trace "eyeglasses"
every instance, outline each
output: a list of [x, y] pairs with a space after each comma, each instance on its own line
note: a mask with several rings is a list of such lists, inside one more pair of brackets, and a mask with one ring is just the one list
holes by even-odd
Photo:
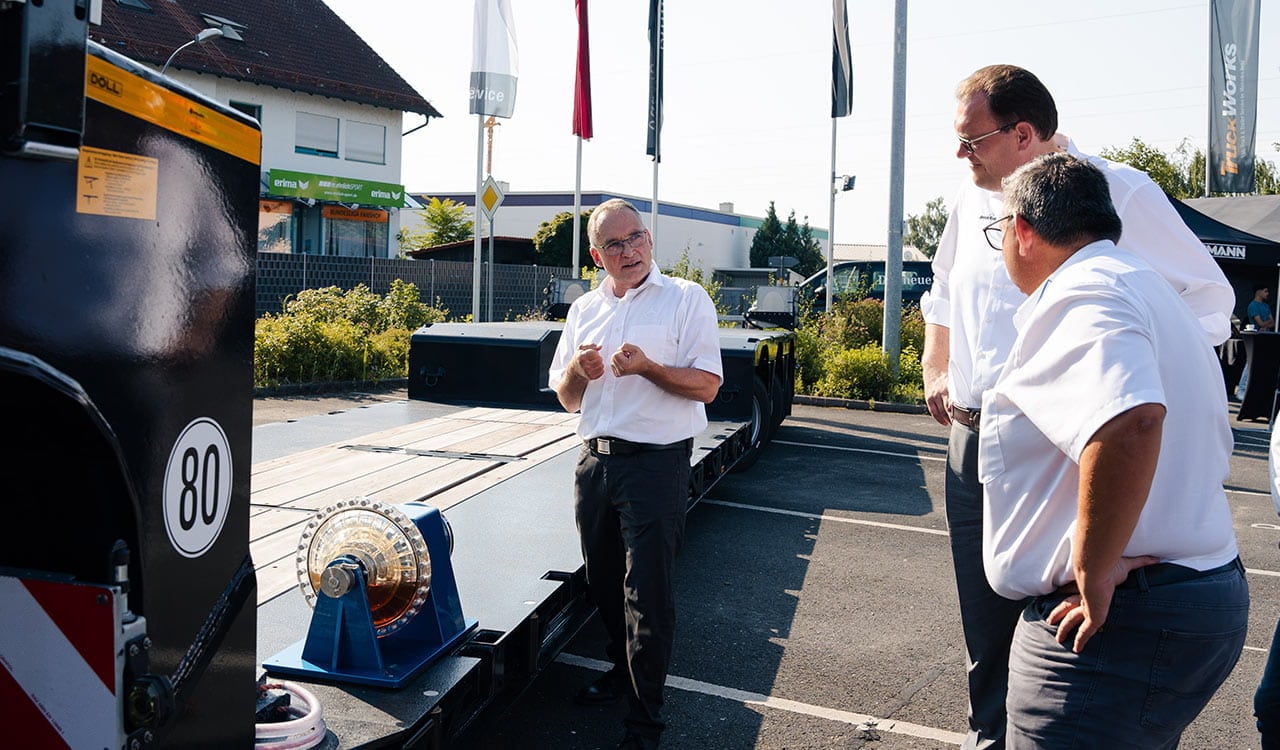
[[612, 257], [620, 255], [626, 250], [635, 248], [647, 235], [647, 230], [641, 229], [631, 234], [624, 238], [607, 243], [601, 250], [607, 255]]
[[1002, 126], [992, 131], [972, 138], [957, 137], [961, 145], [969, 155], [975, 154], [977, 144], [983, 140], [1005, 131], [1009, 130], [1017, 125], [1018, 121], [1014, 121]]
[[1013, 218], [1012, 214], [1001, 218], [983, 227], [983, 231], [988, 244], [995, 250], [1002, 251], [1003, 247], [1003, 226], [1005, 222]]

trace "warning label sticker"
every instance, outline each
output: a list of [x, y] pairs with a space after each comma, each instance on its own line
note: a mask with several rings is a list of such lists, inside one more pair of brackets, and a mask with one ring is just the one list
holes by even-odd
[[80, 213], [149, 220], [156, 220], [158, 173], [158, 159], [115, 151], [81, 146], [78, 168], [76, 210]]

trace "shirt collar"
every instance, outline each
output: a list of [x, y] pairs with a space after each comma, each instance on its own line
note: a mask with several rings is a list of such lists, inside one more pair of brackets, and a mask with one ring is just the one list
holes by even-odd
[[1066, 269], [1089, 258], [1110, 253], [1116, 246], [1110, 240], [1102, 239], [1082, 247], [1071, 255], [1040, 284], [1017, 309], [1013, 316], [1015, 327], [1019, 330], [1023, 329], [1025, 323], [1057, 277]]
[[610, 276], [606, 276], [605, 282], [608, 286], [606, 297], [614, 301], [625, 298], [629, 295], [634, 297], [650, 286], [661, 287], [665, 285], [665, 277], [660, 271], [656, 263], [651, 261], [650, 270], [644, 281], [639, 286], [624, 293], [623, 297], [620, 298], [615, 295], [613, 285], [615, 280]]

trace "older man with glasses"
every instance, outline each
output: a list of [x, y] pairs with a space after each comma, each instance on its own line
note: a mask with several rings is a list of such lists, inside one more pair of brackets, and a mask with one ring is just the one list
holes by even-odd
[[978, 475], [977, 451], [982, 399], [1002, 371], [1016, 335], [1012, 314], [1027, 297], [1010, 280], [999, 254], [992, 252], [982, 234], [1002, 215], [1001, 180], [1038, 156], [1065, 150], [1098, 166], [1107, 177], [1113, 203], [1125, 227], [1119, 245], [1145, 257], [1189, 304], [1204, 331], [1203, 346], [1213, 346], [1228, 338], [1235, 293], [1209, 254], [1176, 214], [1163, 191], [1139, 170], [1080, 154], [1066, 138], [1058, 135], [1057, 109], [1049, 90], [1029, 71], [1010, 65], [992, 65], [976, 71], [958, 85], [955, 127], [959, 143], [955, 156], [967, 160], [971, 175], [959, 190], [933, 262], [935, 282], [921, 304], [926, 323], [925, 349], [922, 359], [926, 400], [932, 417], [950, 430], [945, 501], [967, 658], [969, 697], [969, 729], [964, 748], [1004, 748], [1009, 647], [1025, 602], [999, 596], [988, 583], [982, 565], [983, 494]]
[[634, 205], [617, 198], [598, 205], [587, 222], [591, 257], [608, 275], [596, 289], [576, 299], [571, 307], [549, 371], [549, 382], [566, 411], [582, 413], [577, 432], [584, 442], [575, 473], [575, 510], [585, 564], [588, 592], [606, 629], [611, 670], [577, 693], [578, 704], [608, 704], [627, 698], [626, 733], [619, 748], [657, 748], [664, 725], [659, 716], [675, 627], [673, 579], [674, 560], [682, 544], [689, 489], [693, 438], [707, 426], [704, 404], [715, 399], [723, 378], [716, 310], [706, 291], [696, 283], [662, 274], [652, 260], [652, 241]]

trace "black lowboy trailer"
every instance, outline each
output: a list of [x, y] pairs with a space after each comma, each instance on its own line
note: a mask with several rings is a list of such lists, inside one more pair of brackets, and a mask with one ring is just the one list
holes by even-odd
[[[254, 275], [261, 151], [258, 123], [87, 40], [88, 13], [84, 2], [0, 3], [0, 385], [8, 448], [0, 473], [9, 496], [0, 530], [0, 714], [6, 718], [6, 747], [249, 748], [260, 732], [280, 747], [443, 747], [464, 744], [480, 718], [496, 714], [550, 662], [589, 617], [570, 497], [576, 416], [563, 413], [545, 388], [546, 367], [560, 331], [556, 324], [435, 324], [412, 337], [409, 401], [253, 428], [252, 419]], [[695, 452], [689, 501], [696, 502], [725, 472], [750, 465], [790, 409], [796, 350], [789, 331], [723, 330], [725, 381]], [[290, 686], [311, 717], [322, 707], [327, 730], [283, 738], [254, 718], [261, 676]]]

